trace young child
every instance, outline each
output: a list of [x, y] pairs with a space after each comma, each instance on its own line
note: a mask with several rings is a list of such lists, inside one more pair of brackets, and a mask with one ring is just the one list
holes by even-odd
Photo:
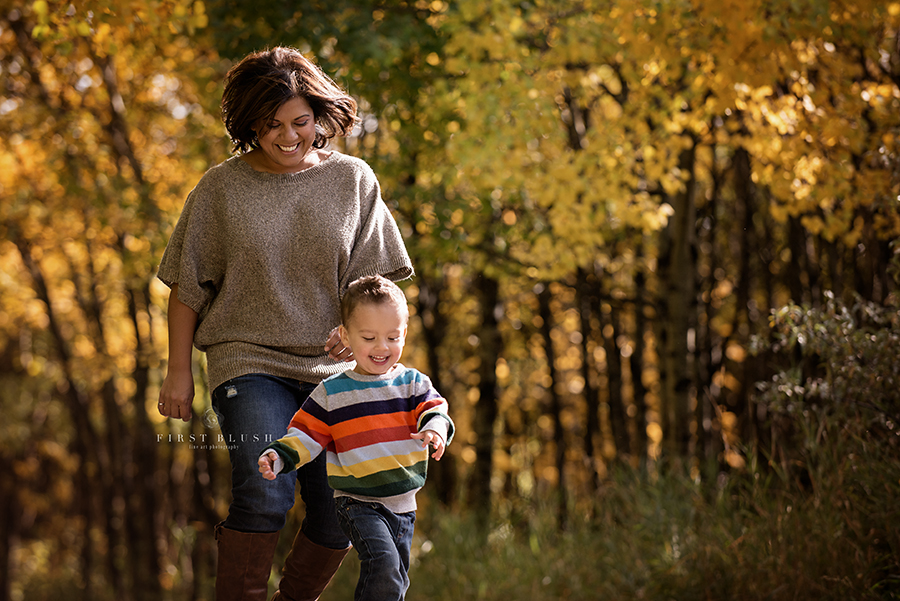
[[404, 294], [396, 284], [378, 275], [354, 280], [342, 299], [340, 337], [356, 359], [356, 368], [328, 378], [315, 389], [293, 417], [286, 436], [268, 446], [259, 459], [259, 470], [267, 480], [275, 480], [277, 473], [290, 471], [314, 459], [321, 451], [326, 451], [329, 484], [334, 488], [339, 522], [359, 554], [361, 567], [354, 599], [380, 601], [403, 599], [409, 584], [408, 573], [416, 507], [415, 494], [425, 483], [429, 444], [434, 448], [432, 458], [439, 460], [453, 435], [454, 425], [447, 412], [447, 404], [424, 374], [398, 363], [404, 346], [408, 320], [408, 308]]

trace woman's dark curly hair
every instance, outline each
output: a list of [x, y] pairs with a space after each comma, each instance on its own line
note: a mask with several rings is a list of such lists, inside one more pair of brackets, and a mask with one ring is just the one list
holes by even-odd
[[255, 127], [265, 128], [283, 103], [297, 97], [305, 99], [313, 111], [316, 123], [315, 148], [323, 148], [332, 137], [349, 135], [357, 121], [357, 103], [316, 65], [295, 49], [287, 47], [277, 47], [249, 54], [229, 70], [224, 81], [224, 91], [221, 105], [222, 117], [235, 151], [246, 152], [259, 146]]

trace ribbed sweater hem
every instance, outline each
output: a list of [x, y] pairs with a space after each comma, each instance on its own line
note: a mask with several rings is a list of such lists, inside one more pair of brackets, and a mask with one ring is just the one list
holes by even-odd
[[389, 510], [395, 513], [407, 513], [417, 510], [416, 494], [421, 488], [416, 489], [402, 494], [389, 497], [369, 497], [360, 495], [356, 495], [340, 491], [335, 491], [335, 497], [345, 496], [359, 501], [371, 503], [378, 503], [384, 506]]
[[226, 342], [213, 345], [206, 349], [210, 390], [214, 390], [223, 383], [240, 376], [256, 373], [260, 373], [317, 384], [326, 378], [351, 368], [353, 363], [333, 361], [327, 354], [315, 355], [295, 354], [289, 350], [277, 349], [241, 342]]

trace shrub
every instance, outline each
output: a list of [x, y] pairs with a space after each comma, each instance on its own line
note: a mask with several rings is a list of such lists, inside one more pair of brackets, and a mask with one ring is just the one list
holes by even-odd
[[818, 309], [792, 304], [773, 311], [770, 321], [772, 340], [767, 342], [758, 338], [754, 341], [755, 351], [770, 350], [778, 355], [794, 357], [794, 365], [777, 373], [771, 381], [758, 383], [758, 400], [766, 405], [770, 412], [791, 414], [817, 406], [838, 414], [856, 413], [859, 409], [872, 411], [870, 416], [891, 429], [896, 427], [900, 418], [900, 327], [900, 304], [894, 299], [884, 306], [857, 298], [848, 306], [834, 298], [833, 294], [826, 292], [824, 306]]

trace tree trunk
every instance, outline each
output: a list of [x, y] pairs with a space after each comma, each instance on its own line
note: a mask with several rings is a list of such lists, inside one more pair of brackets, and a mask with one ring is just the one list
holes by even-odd
[[576, 275], [576, 303], [580, 319], [582, 360], [581, 367], [581, 372], [584, 383], [584, 395], [587, 412], [584, 437], [584, 450], [585, 466], [589, 470], [591, 486], [594, 493], [598, 492], [600, 488], [600, 475], [596, 467], [597, 456], [594, 441], [595, 437], [601, 436], [600, 428], [599, 413], [600, 404], [597, 390], [594, 384], [593, 374], [597, 371], [593, 359], [591, 341], [594, 337], [592, 323], [594, 317], [595, 295], [592, 291], [592, 287], [596, 285], [595, 277], [591, 276], [583, 268], [579, 268]]
[[[735, 308], [732, 326], [732, 336], [744, 341], [754, 332], [750, 332], [749, 306], [753, 272], [751, 260], [758, 245], [753, 217], [756, 210], [756, 191], [751, 175], [750, 155], [745, 148], [738, 148], [734, 156], [735, 178], [735, 191], [740, 203], [740, 216], [738, 237], [740, 241], [737, 282], [735, 293]], [[731, 371], [737, 374], [741, 385], [739, 390], [735, 391], [731, 398], [734, 411], [739, 417], [743, 426], [742, 437], [746, 443], [755, 440], [757, 432], [755, 414], [749, 392], [752, 382], [748, 360], [738, 362], [724, 361]]]
[[[157, 447], [151, 437], [140, 435], [126, 437], [129, 459], [132, 466], [125, 476], [130, 494], [126, 493], [126, 505], [132, 516], [128, 523], [128, 535], [136, 537], [129, 546], [131, 555], [132, 575], [135, 597], [139, 599], [158, 599], [161, 592], [159, 577], [161, 558], [157, 543], [160, 537], [155, 517], [158, 505], [158, 493], [154, 481], [157, 471]], [[143, 281], [140, 286], [128, 290], [129, 312], [136, 339], [134, 379], [136, 388], [129, 402], [138, 409], [134, 413], [134, 432], [142, 433], [154, 431], [143, 405], [148, 393], [150, 368], [148, 362], [149, 349], [152, 348], [151, 328], [147, 328], [147, 337], [142, 335], [140, 324], [143, 318], [149, 323], [150, 292], [147, 284]], [[205, 507], [210, 499], [208, 495], [198, 495], [196, 502]], [[196, 482], [202, 487], [202, 479], [198, 477]], [[201, 419], [195, 416], [193, 426]]]
[[702, 391], [699, 395], [695, 412], [697, 427], [697, 439], [695, 456], [699, 464], [718, 456], [713, 427], [715, 420], [713, 405], [719, 402], [720, 391], [718, 386], [713, 384], [713, 375], [718, 369], [723, 353], [721, 338], [712, 326], [716, 309], [714, 304], [713, 293], [718, 284], [717, 273], [720, 267], [718, 249], [719, 223], [718, 219], [719, 203], [719, 194], [723, 176], [715, 163], [712, 170], [713, 187], [708, 201], [700, 218], [702, 237], [697, 263], [705, 262], [701, 272], [706, 274], [700, 282], [702, 303], [698, 310], [704, 318], [698, 320], [697, 381]]
[[0, 601], [11, 601], [11, 552], [18, 528], [17, 507], [19, 499], [18, 492], [17, 476], [12, 468], [13, 462], [13, 457], [4, 452], [0, 451], [0, 457], [5, 468], [0, 471]]
[[558, 527], [562, 532], [568, 528], [568, 496], [565, 467], [566, 445], [564, 428], [562, 422], [562, 400], [557, 389], [557, 384], [561, 382], [556, 366], [556, 356], [552, 340], [553, 318], [550, 305], [551, 299], [551, 293], [549, 283], [545, 283], [538, 296], [539, 306], [539, 314], [541, 318], [541, 333], [544, 340], [544, 345], [550, 378], [549, 392], [551, 404], [550, 410], [554, 425], [555, 462], [558, 476], [557, 489], [558, 498], [557, 521]]
[[483, 526], [487, 526], [491, 505], [491, 481], [493, 468], [494, 426], [498, 413], [498, 386], [496, 372], [496, 361], [502, 351], [502, 341], [498, 327], [498, 320], [503, 311], [499, 296], [499, 284], [497, 280], [482, 274], [476, 277], [475, 284], [481, 303], [482, 318], [477, 351], [480, 361], [478, 370], [479, 380], [479, 397], [475, 407], [473, 422], [476, 457], [472, 472], [471, 490], [472, 504], [476, 509]]
[[694, 244], [695, 216], [695, 183], [694, 174], [695, 146], [681, 153], [679, 164], [681, 171], [689, 174], [684, 190], [670, 198], [674, 211], [663, 233], [660, 254], [660, 272], [664, 286], [660, 317], [663, 336], [661, 340], [661, 363], [665, 378], [662, 384], [662, 394], [664, 429], [664, 447], [672, 459], [686, 457], [689, 450], [691, 413], [689, 407], [694, 386], [691, 364], [693, 349], [689, 345], [689, 336], [693, 331], [696, 305], [694, 279], [696, 271], [696, 252]]
[[635, 262], [638, 266], [634, 277], [635, 295], [634, 310], [633, 352], [629, 358], [636, 413], [636, 435], [632, 451], [641, 460], [646, 459], [648, 448], [648, 437], [647, 428], [649, 424], [646, 399], [647, 391], [643, 381], [645, 345], [644, 335], [646, 330], [645, 305], [645, 276], [641, 266], [643, 251], [643, 245], [639, 244], [635, 250]]
[[608, 414], [617, 460], [623, 460], [630, 454], [630, 450], [622, 388], [623, 383], [621, 354], [618, 344], [619, 332], [618, 313], [615, 307], [611, 306], [608, 314], [600, 311], [603, 332], [609, 331], [609, 336], [603, 334], [603, 340], [606, 357]]
[[797, 217], [789, 217], [788, 241], [791, 257], [785, 274], [791, 295], [791, 300], [797, 304], [809, 303], [813, 300], [804, 291], [808, 290], [809, 276], [805, 268], [805, 260], [806, 232]]
[[[417, 281], [419, 292], [417, 300], [417, 310], [421, 320], [427, 355], [429, 375], [435, 388], [442, 394], [446, 394], [442, 377], [440, 357], [438, 352], [443, 342], [446, 332], [447, 317], [443, 314], [440, 296], [445, 284], [443, 276], [434, 278], [424, 274], [419, 274]], [[444, 454], [441, 461], [429, 466], [429, 483], [433, 482], [435, 492], [439, 500], [450, 508], [456, 503], [456, 467], [453, 454]]]

